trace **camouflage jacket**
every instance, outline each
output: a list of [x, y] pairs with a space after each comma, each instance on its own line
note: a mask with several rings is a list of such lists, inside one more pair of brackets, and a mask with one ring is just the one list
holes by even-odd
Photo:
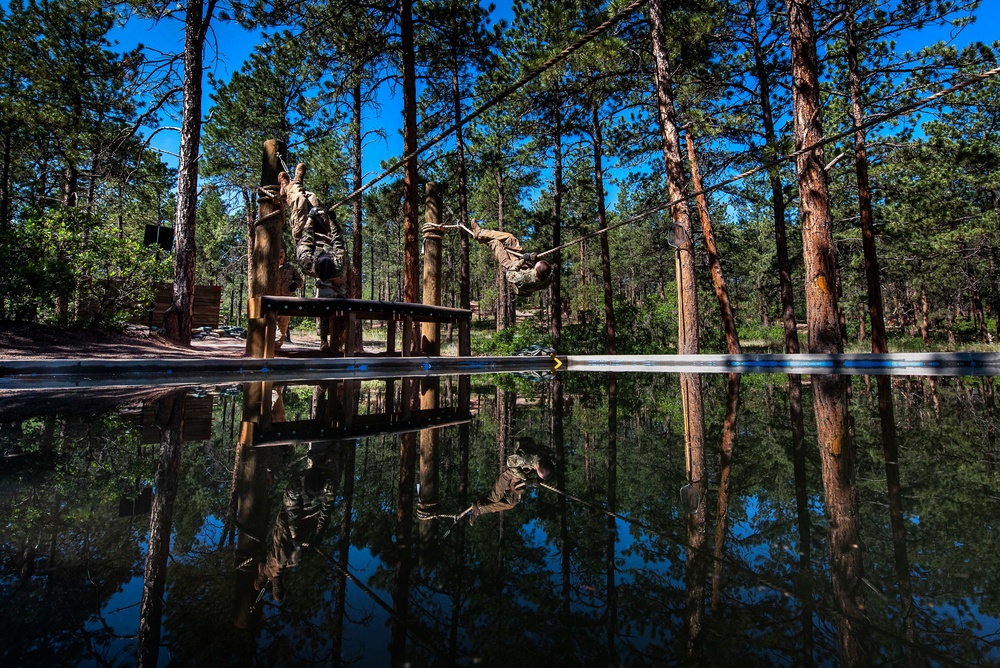
[[525, 263], [521, 263], [521, 265], [508, 269], [506, 273], [506, 279], [516, 296], [526, 296], [545, 289], [550, 285], [554, 274], [558, 269], [558, 265], [552, 265], [549, 275], [544, 279], [539, 279], [535, 277], [533, 266], [524, 267]]

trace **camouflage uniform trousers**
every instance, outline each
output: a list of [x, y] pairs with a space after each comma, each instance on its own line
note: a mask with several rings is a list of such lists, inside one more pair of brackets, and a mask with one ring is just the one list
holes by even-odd
[[[303, 279], [299, 271], [293, 266], [287, 263], [279, 267], [278, 272], [278, 285], [277, 292], [278, 296], [297, 296], [301, 293], [303, 285]], [[280, 315], [277, 318], [277, 328], [278, 336], [276, 344], [276, 348], [280, 349], [287, 338], [287, 333], [291, 318], [290, 316]], [[293, 284], [296, 286], [294, 290], [290, 288]]]
[[[324, 281], [317, 279], [315, 283], [315, 296], [319, 298], [348, 298], [347, 266], [344, 266], [339, 274], [332, 279]], [[316, 317], [317, 331], [322, 343], [329, 343], [330, 333], [330, 319], [327, 317]], [[346, 334], [346, 330], [340, 334], [342, 335]], [[339, 281], [339, 285], [335, 284]]]
[[511, 233], [485, 229], [479, 226], [476, 220], [469, 221], [475, 238], [479, 243], [486, 244], [494, 255], [504, 272], [506, 281], [517, 295], [524, 296], [548, 287], [551, 281], [551, 274], [544, 280], [538, 279], [535, 275], [533, 265], [507, 251], [522, 252], [521, 242]]

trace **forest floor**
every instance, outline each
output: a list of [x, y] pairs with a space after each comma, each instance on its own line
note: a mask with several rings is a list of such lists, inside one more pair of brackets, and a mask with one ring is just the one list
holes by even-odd
[[[120, 331], [97, 328], [66, 330], [43, 325], [2, 323], [0, 327], [0, 360], [25, 359], [169, 359], [192, 358], [239, 358], [244, 356], [246, 343], [244, 338], [207, 338], [193, 341], [187, 347], [144, 328], [133, 328]], [[319, 352], [319, 337], [313, 332], [294, 330], [292, 334], [292, 342], [285, 343], [278, 355], [284, 357], [304, 357], [317, 356]], [[365, 336], [365, 352], [384, 350], [384, 341], [370, 340]]]

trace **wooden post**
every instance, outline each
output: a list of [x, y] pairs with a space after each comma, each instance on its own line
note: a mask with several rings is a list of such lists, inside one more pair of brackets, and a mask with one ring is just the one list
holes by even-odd
[[358, 336], [362, 334], [360, 328], [357, 327], [358, 320], [355, 313], [351, 312], [346, 315], [347, 327], [345, 357], [351, 356], [355, 356], [359, 349], [356, 347], [359, 340]]
[[[253, 250], [248, 259], [251, 269], [250, 274], [251, 278], [248, 288], [248, 299], [276, 294], [277, 280], [278, 254], [281, 246], [284, 217], [282, 208], [274, 201], [269, 198], [259, 199], [257, 223], [254, 228], [254, 241]], [[284, 144], [277, 140], [268, 140], [264, 143], [260, 186], [265, 187], [278, 185], [278, 175], [281, 171], [279, 155], [286, 151]], [[246, 356], [263, 356], [255, 353], [253, 342], [264, 336], [267, 328], [267, 321], [258, 312], [257, 317], [248, 314]]]
[[396, 331], [397, 327], [396, 320], [390, 318], [387, 322], [387, 356], [393, 356], [395, 352], [396, 336]]
[[[426, 184], [424, 241], [423, 294], [423, 304], [433, 306], [441, 306], [441, 287], [442, 245], [443, 233], [440, 228], [442, 202], [438, 184], [431, 182]], [[440, 324], [436, 322], [423, 322], [421, 328], [422, 337], [420, 349], [425, 356], [440, 356]]]
[[411, 315], [406, 315], [404, 319], [403, 336], [402, 349], [401, 356], [406, 357], [411, 356], [412, 344], [412, 339], [414, 327], [413, 318]]

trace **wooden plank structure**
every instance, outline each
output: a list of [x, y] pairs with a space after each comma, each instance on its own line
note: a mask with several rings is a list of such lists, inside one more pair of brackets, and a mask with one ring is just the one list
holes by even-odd
[[[330, 321], [331, 356], [342, 357], [355, 350], [355, 322], [366, 320], [387, 322], [387, 347], [385, 356], [406, 356], [411, 347], [410, 337], [415, 323], [458, 324], [460, 331], [469, 329], [472, 314], [470, 310], [411, 303], [337, 298], [308, 298], [264, 296], [248, 300], [248, 318], [263, 320], [264, 326], [249, 332], [253, 338], [249, 346], [252, 357], [273, 358], [278, 315], [313, 317], [328, 317]], [[402, 323], [402, 352], [396, 353], [396, 339], [397, 323]]]
[[[194, 300], [192, 310], [192, 327], [208, 326], [214, 328], [219, 327], [222, 287], [214, 285], [196, 285], [194, 291]], [[132, 320], [133, 324], [145, 325], [150, 323], [161, 327], [166, 309], [170, 306], [173, 296], [173, 283], [169, 282], [157, 285], [151, 313], [147, 311], [140, 316]]]
[[[338, 440], [352, 440], [373, 436], [401, 434], [424, 430], [433, 430], [471, 422], [470, 397], [468, 390], [460, 391], [458, 406], [411, 409], [410, 392], [417, 391], [413, 380], [399, 378], [384, 378], [386, 403], [383, 412], [359, 415], [356, 398], [361, 385], [358, 380], [340, 380], [319, 384], [326, 397], [319, 412], [321, 416], [314, 419], [287, 421], [279, 418], [271, 401], [272, 393], [278, 386], [268, 381], [243, 384], [244, 412], [240, 427], [238, 444], [244, 446], [263, 447]], [[397, 402], [393, 399], [396, 382], [400, 382], [401, 400]]]

